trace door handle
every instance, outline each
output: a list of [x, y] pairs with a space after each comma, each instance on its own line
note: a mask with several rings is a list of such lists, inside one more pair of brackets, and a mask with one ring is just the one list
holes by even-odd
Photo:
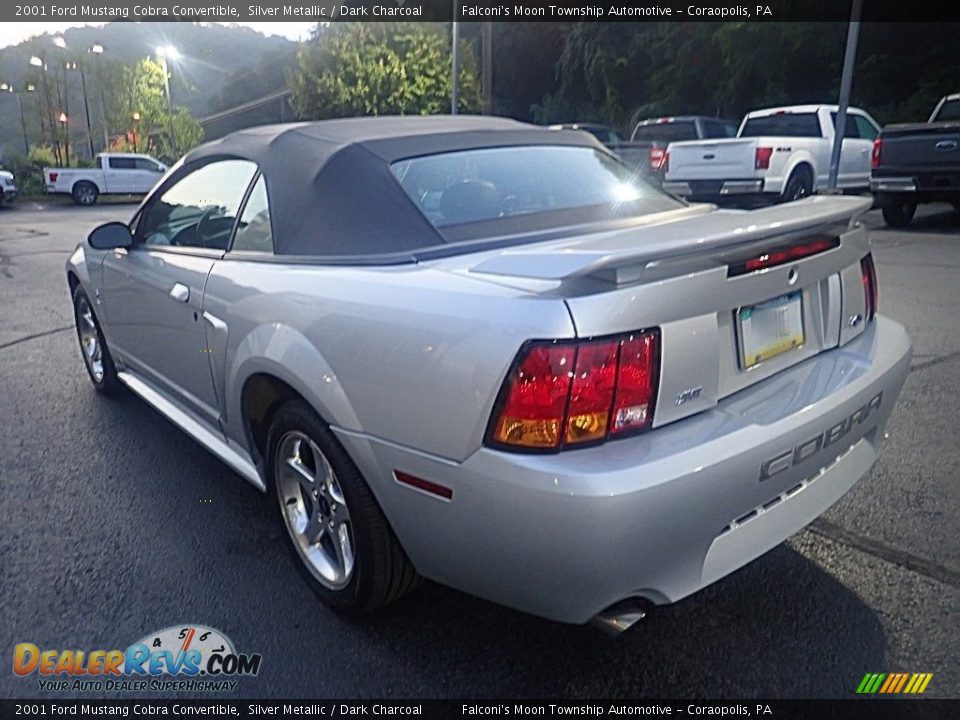
[[168, 294], [175, 300], [186, 303], [189, 300], [190, 294], [189, 288], [184, 284], [176, 282]]

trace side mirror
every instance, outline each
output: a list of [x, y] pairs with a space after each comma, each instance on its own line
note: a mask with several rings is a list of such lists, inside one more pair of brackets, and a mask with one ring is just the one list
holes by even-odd
[[119, 222], [110, 222], [96, 228], [88, 235], [88, 243], [93, 249], [105, 250], [128, 247], [132, 245], [133, 239], [130, 230], [126, 224]]

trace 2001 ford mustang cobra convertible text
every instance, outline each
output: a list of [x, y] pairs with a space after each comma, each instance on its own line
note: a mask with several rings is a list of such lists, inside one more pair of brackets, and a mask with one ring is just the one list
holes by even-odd
[[421, 576], [546, 618], [626, 627], [647, 605], [673, 602], [732, 572], [802, 528], [842, 496], [872, 466], [910, 361], [910, 342], [902, 326], [877, 314], [877, 284], [866, 231], [858, 220], [871, 202], [853, 197], [816, 197], [751, 213], [683, 203], [640, 182], [593, 138], [575, 131], [551, 131], [500, 119], [431, 117], [340, 120], [249, 129], [205, 145], [185, 156], [150, 193], [129, 223], [100, 226], [74, 252], [66, 267], [82, 352], [95, 388], [107, 394], [127, 386], [272, 498], [305, 577], [320, 597], [339, 610], [368, 611], [406, 592]]

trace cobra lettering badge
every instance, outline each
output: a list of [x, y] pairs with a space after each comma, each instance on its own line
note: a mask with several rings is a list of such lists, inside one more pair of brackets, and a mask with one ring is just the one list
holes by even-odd
[[236, 677], [258, 675], [262, 660], [262, 655], [238, 653], [230, 639], [216, 629], [200, 625], [182, 625], [169, 627], [146, 636], [122, 650], [41, 649], [36, 643], [24, 642], [14, 646], [13, 672], [22, 678], [37, 674], [41, 690], [233, 690], [237, 685]]

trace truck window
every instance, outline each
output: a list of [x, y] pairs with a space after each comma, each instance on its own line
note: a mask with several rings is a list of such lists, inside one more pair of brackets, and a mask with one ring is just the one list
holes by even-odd
[[159, 166], [152, 160], [145, 158], [135, 158], [135, 165], [136, 169], [154, 172], [159, 172], [160, 170]]
[[853, 116], [859, 131], [859, 137], [869, 140], [874, 140], [878, 134], [878, 130], [873, 125], [867, 118], [859, 115]]
[[120, 157], [108, 157], [109, 168], [114, 169], [132, 170], [136, 169], [136, 161], [134, 158]]
[[[854, 115], [847, 113], [845, 120], [845, 128], [843, 138], [849, 138], [858, 139], [862, 137], [859, 131], [858, 125], [856, 124]], [[836, 125], [837, 113], [830, 113], [831, 123], [835, 128]]]
[[747, 120], [740, 133], [740, 137], [779, 136], [784, 137], [822, 137], [819, 119], [817, 113], [780, 113], [771, 115], [754, 117]]
[[710, 139], [717, 138], [731, 138], [736, 136], [736, 126], [728, 122], [713, 120], [704, 120], [702, 124], [704, 134], [704, 138]]
[[102, 157], [98, 155], [95, 160], [95, 166], [98, 170], [103, 168], [103, 159]]
[[937, 121], [960, 120], [960, 99], [944, 102], [939, 111], [935, 119]]
[[631, 141], [649, 141], [667, 143], [677, 141], [696, 140], [698, 137], [694, 121], [678, 121], [676, 122], [661, 122], [637, 125], [632, 136]]

